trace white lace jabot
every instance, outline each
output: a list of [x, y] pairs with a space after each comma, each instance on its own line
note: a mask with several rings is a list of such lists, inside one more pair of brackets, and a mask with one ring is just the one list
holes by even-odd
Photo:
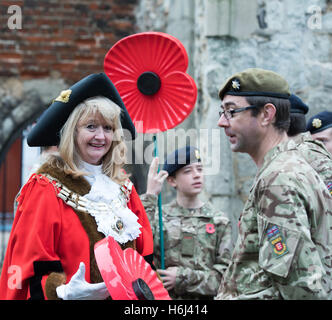
[[[91, 175], [85, 177], [91, 185], [91, 188], [89, 193], [82, 197], [93, 202], [110, 204], [121, 201], [122, 206], [117, 206], [115, 210], [110, 211], [102, 211], [94, 212], [96, 211], [89, 212], [96, 220], [98, 231], [103, 233], [106, 236], [111, 235], [114, 239], [120, 243], [125, 243], [135, 239], [139, 236], [141, 225], [137, 222], [138, 218], [127, 206], [126, 202], [123, 199], [123, 194], [120, 188], [121, 186], [115, 182], [109, 177], [102, 173], [102, 165], [95, 166], [82, 161], [80, 164], [80, 169], [91, 174]], [[120, 233], [115, 232], [112, 226], [114, 226], [114, 219], [120, 218], [123, 224], [123, 231]]]

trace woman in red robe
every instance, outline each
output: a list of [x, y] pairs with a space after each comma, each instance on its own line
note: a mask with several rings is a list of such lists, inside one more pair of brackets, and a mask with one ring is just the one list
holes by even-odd
[[107, 299], [109, 294], [98, 269], [94, 255], [94, 244], [106, 236], [112, 236], [123, 248], [130, 247], [135, 248], [152, 266], [153, 244], [151, 228], [146, 214], [135, 188], [122, 168], [125, 162], [126, 147], [123, 140], [123, 129], [135, 137], [135, 129], [124, 105], [115, 88], [106, 75], [102, 73], [86, 77], [58, 96], [33, 128], [27, 140], [30, 146], [58, 145], [58, 154], [51, 155], [23, 187], [17, 200], [18, 204], [0, 279], [0, 299]]

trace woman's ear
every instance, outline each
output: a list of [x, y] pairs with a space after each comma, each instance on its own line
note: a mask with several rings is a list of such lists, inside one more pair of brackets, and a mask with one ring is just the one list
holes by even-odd
[[268, 103], [264, 105], [264, 106], [261, 113], [261, 125], [265, 127], [266, 126], [275, 122], [276, 107], [271, 103]]

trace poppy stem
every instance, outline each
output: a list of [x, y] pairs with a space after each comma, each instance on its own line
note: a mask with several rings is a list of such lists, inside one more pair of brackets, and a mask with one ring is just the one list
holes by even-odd
[[[164, 254], [164, 243], [163, 230], [162, 211], [162, 204], [161, 191], [158, 195], [158, 200], [159, 220], [159, 224], [160, 244], [160, 256], [161, 262], [160, 260], [161, 265], [161, 269], [165, 269]], [[157, 142], [156, 135], [153, 135], [154, 147], [154, 156], [157, 157], [158, 157], [158, 147]], [[158, 173], [160, 170], [159, 165], [158, 167]]]

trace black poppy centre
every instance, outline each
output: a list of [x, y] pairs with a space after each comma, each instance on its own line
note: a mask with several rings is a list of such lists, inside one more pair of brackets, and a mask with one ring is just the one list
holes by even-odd
[[137, 82], [137, 86], [140, 92], [145, 95], [152, 95], [158, 92], [160, 88], [161, 84], [160, 78], [159, 77], [156, 73], [149, 71], [143, 73], [138, 77]]
[[153, 300], [155, 299], [153, 294], [146, 282], [143, 279], [139, 278], [132, 282], [132, 286], [134, 291], [136, 295], [139, 300]]

